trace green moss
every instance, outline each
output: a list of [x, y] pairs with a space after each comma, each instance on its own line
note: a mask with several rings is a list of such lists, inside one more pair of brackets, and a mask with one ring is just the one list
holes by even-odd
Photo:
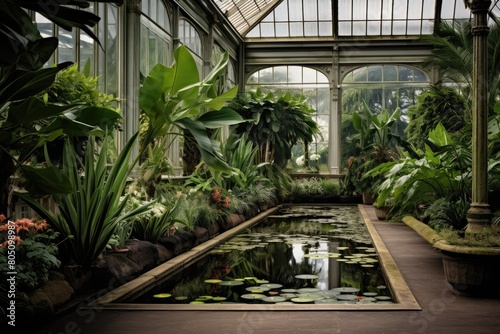
[[500, 230], [494, 229], [489, 230], [482, 233], [472, 234], [464, 234], [459, 231], [455, 230], [447, 229], [439, 232], [439, 235], [443, 237], [447, 242], [453, 245], [469, 246], [492, 247], [500, 247]]

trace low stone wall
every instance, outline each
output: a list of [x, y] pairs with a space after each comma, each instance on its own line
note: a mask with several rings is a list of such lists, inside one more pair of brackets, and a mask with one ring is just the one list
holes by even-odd
[[76, 309], [83, 302], [90, 302], [96, 294], [107, 292], [135, 278], [157, 266], [189, 250], [194, 247], [207, 241], [223, 232], [236, 226], [248, 219], [244, 215], [231, 214], [219, 222], [215, 222], [206, 227], [195, 227], [193, 231], [178, 231], [173, 235], [160, 238], [156, 244], [147, 241], [131, 239], [126, 242], [126, 249], [119, 251], [107, 251], [95, 262], [90, 271], [84, 273], [77, 267], [64, 267], [59, 271], [50, 273], [49, 281], [34, 291], [28, 293], [18, 292], [17, 314], [18, 319], [22, 319], [23, 325], [29, 327], [29, 323], [46, 323], [57, 315], [69, 312]]

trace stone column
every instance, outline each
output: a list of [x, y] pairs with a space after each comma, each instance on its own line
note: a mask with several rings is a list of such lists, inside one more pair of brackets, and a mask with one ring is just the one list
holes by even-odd
[[329, 166], [330, 174], [340, 174], [341, 144], [341, 99], [342, 91], [340, 86], [339, 61], [339, 52], [338, 47], [336, 44], [332, 50], [332, 64], [330, 78], [330, 100], [332, 104], [329, 125], [329, 140], [328, 145], [329, 149], [328, 154]]
[[[124, 128], [124, 142], [128, 141], [139, 129], [139, 117], [140, 113], [139, 102], [140, 74], [140, 18], [141, 0], [129, 0], [126, 4], [126, 33], [125, 48], [126, 52], [124, 56], [125, 66], [125, 86], [126, 94], [125, 103]], [[137, 156], [138, 152], [138, 143], [134, 147], [133, 157]]]
[[490, 225], [491, 213], [488, 202], [488, 190], [487, 183], [488, 177], [487, 128], [488, 106], [487, 102], [488, 88], [488, 68], [487, 39], [489, 31], [488, 24], [488, 11], [491, 4], [491, 0], [466, 0], [464, 4], [471, 9], [473, 16], [472, 28], [473, 42], [473, 103], [472, 164], [472, 201], [471, 206], [467, 214], [468, 225], [466, 231], [468, 233], [478, 233]]

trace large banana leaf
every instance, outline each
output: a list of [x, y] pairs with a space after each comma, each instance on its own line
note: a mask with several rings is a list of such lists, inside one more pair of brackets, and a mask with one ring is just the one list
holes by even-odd
[[144, 81], [140, 91], [139, 104], [141, 109], [149, 119], [149, 127], [141, 144], [141, 152], [145, 151], [147, 146], [157, 137], [166, 133], [171, 126], [177, 127], [181, 132], [186, 131], [192, 135], [205, 163], [218, 170], [227, 170], [228, 168], [222, 157], [217, 151], [217, 147], [208, 135], [207, 128], [216, 129], [224, 126], [236, 124], [244, 121], [240, 115], [224, 105], [237, 94], [237, 86], [219, 95], [213, 87], [227, 65], [229, 57], [227, 51], [205, 79], [201, 80], [195, 60], [187, 48], [182, 45], [174, 51], [174, 62], [172, 66], [168, 67], [161, 64], [154, 66]]

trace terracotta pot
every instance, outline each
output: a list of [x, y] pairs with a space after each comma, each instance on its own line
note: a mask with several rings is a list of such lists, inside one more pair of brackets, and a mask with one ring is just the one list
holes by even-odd
[[374, 200], [371, 194], [367, 192], [363, 192], [362, 195], [363, 204], [370, 205], [372, 205], [374, 202]]
[[387, 218], [388, 212], [390, 211], [390, 207], [389, 207], [383, 206], [385, 207], [375, 207], [375, 214], [377, 218], [377, 219], [382, 220], [386, 220]]

